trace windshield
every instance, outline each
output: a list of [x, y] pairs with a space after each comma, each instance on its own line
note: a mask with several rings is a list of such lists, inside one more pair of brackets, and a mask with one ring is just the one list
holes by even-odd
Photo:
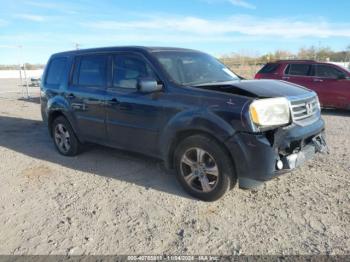
[[348, 73], [350, 73], [350, 64], [348, 68], [344, 65], [345, 66], [341, 65], [339, 66], [342, 67], [344, 69], [346, 69], [344, 70]]
[[167, 73], [168, 73], [174, 82], [181, 85], [190, 85], [194, 86], [208, 83], [212, 83], [228, 81], [239, 80], [238, 76], [237, 76], [224, 65], [214, 58], [204, 53], [183, 51], [163, 51], [153, 53]]

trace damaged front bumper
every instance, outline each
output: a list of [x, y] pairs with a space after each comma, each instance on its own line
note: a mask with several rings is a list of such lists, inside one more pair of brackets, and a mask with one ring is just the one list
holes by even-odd
[[230, 150], [235, 163], [240, 188], [253, 188], [275, 177], [295, 169], [314, 157], [315, 153], [328, 153], [328, 148], [325, 141], [324, 130], [324, 121], [320, 118], [319, 120], [308, 126], [303, 127], [293, 124], [287, 127], [279, 128], [273, 131], [258, 134], [250, 133], [237, 133], [227, 141], [227, 146]]
[[291, 170], [296, 168], [302, 165], [307, 161], [313, 158], [316, 153], [328, 153], [329, 151], [328, 147], [325, 140], [324, 135], [322, 132], [321, 134], [314, 136], [309, 144], [306, 145], [296, 152], [288, 155], [281, 159], [282, 164], [283, 165], [281, 165], [284, 170]]

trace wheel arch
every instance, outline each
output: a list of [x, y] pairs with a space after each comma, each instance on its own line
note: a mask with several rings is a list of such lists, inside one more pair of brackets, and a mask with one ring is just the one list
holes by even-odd
[[78, 134], [76, 125], [75, 125], [73, 120], [72, 117], [67, 114], [67, 112], [61, 109], [57, 109], [49, 112], [48, 117], [48, 127], [51, 138], [52, 136], [52, 125], [55, 119], [61, 116], [65, 118], [68, 122], [72, 128], [74, 133], [77, 135], [78, 140], [81, 142], [83, 142], [79, 136], [77, 134]]
[[213, 139], [227, 151], [232, 160], [232, 156], [225, 143], [226, 140], [234, 135], [235, 131], [234, 127], [220, 117], [209, 110], [202, 111], [185, 111], [178, 114], [170, 120], [160, 134], [159, 143], [160, 153], [165, 165], [169, 169], [173, 169], [174, 152], [178, 144], [187, 137], [194, 135], [202, 135]]
[[53, 122], [57, 117], [62, 116], [66, 118], [64, 114], [60, 110], [56, 110], [51, 112], [50, 112], [48, 116], [48, 127], [50, 136], [52, 137], [52, 126]]
[[174, 154], [179, 143], [188, 137], [196, 135], [201, 135], [213, 140], [220, 145], [227, 154], [228, 154], [235, 172], [237, 171], [236, 169], [236, 165], [233, 157], [230, 151], [223, 141], [219, 139], [214, 135], [209, 132], [203, 130], [197, 129], [189, 129], [187, 130], [182, 130], [176, 133], [175, 137], [172, 140], [169, 147], [166, 157], [165, 164], [168, 169], [174, 169], [175, 165], [175, 156]]

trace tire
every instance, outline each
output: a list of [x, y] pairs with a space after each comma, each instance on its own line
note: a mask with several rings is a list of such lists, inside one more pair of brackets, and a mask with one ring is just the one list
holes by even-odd
[[203, 135], [194, 135], [184, 139], [177, 147], [174, 153], [174, 163], [176, 170], [176, 177], [185, 190], [193, 197], [206, 201], [214, 201], [220, 198], [231, 188], [233, 188], [237, 180], [233, 164], [228, 152], [217, 142], [215, 140]]
[[66, 118], [62, 116], [58, 116], [60, 117], [55, 118], [52, 124], [51, 131], [52, 129], [52, 137], [56, 148], [59, 153], [65, 156], [74, 156], [79, 154], [81, 148], [81, 144], [77, 138], [70, 124]]

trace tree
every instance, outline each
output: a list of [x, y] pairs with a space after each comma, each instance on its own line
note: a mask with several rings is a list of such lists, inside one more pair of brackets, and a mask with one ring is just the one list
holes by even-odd
[[[346, 57], [346, 61], [350, 62], [350, 45], [348, 45], [346, 49], [347, 53]], [[349, 67], [350, 69], [350, 64]]]
[[317, 59], [317, 52], [315, 47], [313, 46], [312, 46], [308, 48], [300, 48], [298, 53], [297, 55], [298, 59]]

